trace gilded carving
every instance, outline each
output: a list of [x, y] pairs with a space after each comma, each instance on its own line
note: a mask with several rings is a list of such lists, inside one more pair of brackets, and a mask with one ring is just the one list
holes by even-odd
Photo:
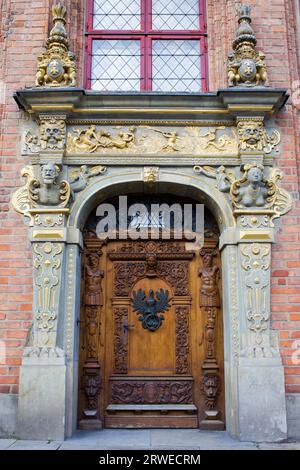
[[143, 174], [143, 179], [145, 183], [152, 184], [158, 181], [159, 179], [159, 167], [144, 167]]
[[246, 86], [250, 87], [261, 86], [268, 86], [268, 80], [265, 61], [265, 54], [260, 51], [256, 51], [255, 47], [257, 42], [255, 35], [251, 26], [250, 10], [250, 6], [241, 4], [239, 14], [239, 26], [236, 33], [236, 37], [233, 43], [233, 51], [228, 56], [227, 68], [228, 74], [228, 87], [239, 86]]
[[254, 243], [252, 244], [245, 244], [241, 246], [242, 260], [242, 267], [247, 273], [245, 277], [245, 283], [247, 290], [246, 303], [247, 301], [247, 319], [249, 323], [249, 329], [255, 334], [255, 342], [259, 347], [263, 341], [263, 332], [268, 329], [270, 316], [269, 307], [269, 302], [267, 299], [267, 291], [269, 287], [270, 269], [270, 245]]
[[111, 387], [111, 403], [138, 404], [180, 404], [184, 403], [188, 404], [193, 403], [193, 398], [192, 394], [193, 384], [191, 381], [173, 381], [169, 380], [165, 381], [155, 380], [148, 381], [132, 381], [112, 382]]
[[70, 175], [70, 185], [73, 193], [79, 192], [83, 190], [88, 186], [90, 179], [94, 177], [105, 173], [107, 169], [105, 166], [99, 165], [93, 167], [89, 167], [86, 165], [81, 165], [79, 169], [73, 170]]
[[189, 370], [189, 307], [185, 306], [176, 306], [175, 313], [176, 311], [176, 328], [175, 332], [176, 336], [176, 374], [188, 374]]
[[35, 177], [34, 172], [32, 166], [27, 166], [21, 170], [21, 176], [26, 178], [27, 180], [24, 186], [16, 190], [12, 197], [11, 203], [15, 211], [21, 214], [25, 215], [30, 210], [31, 206], [31, 201], [29, 197], [29, 189], [31, 182]]
[[57, 303], [58, 287], [59, 283], [61, 266], [63, 245], [59, 243], [36, 243], [33, 245], [35, 274], [34, 279], [37, 291], [36, 309], [34, 318], [36, 322], [39, 341], [39, 345], [46, 346], [50, 346], [49, 341], [49, 333], [55, 328], [57, 317]]
[[43, 117], [40, 121], [40, 144], [42, 150], [53, 150], [55, 149], [60, 150], [64, 149], [65, 145], [66, 131], [66, 125], [65, 120], [55, 117]]
[[272, 129], [268, 132], [265, 128], [262, 120], [256, 119], [249, 120], [245, 119], [240, 119], [237, 125], [239, 142], [240, 150], [245, 151], [249, 150], [252, 151], [259, 151], [263, 152], [267, 154], [271, 153], [273, 149], [277, 149], [280, 142], [280, 133], [276, 129]]
[[148, 126], [131, 126], [125, 127], [117, 126], [109, 128], [92, 124], [88, 128], [84, 127], [74, 128], [68, 132], [67, 141], [67, 152], [70, 154], [114, 154], [147, 155], [164, 154], [168, 155], [172, 154], [177, 155], [181, 154], [190, 155], [237, 154], [238, 150], [238, 145], [236, 129], [223, 126], [212, 126], [204, 128], [194, 126], [178, 127], [167, 127], [155, 128]]
[[[252, 163], [241, 166], [242, 175], [240, 178], [236, 178], [235, 174], [228, 170], [223, 166], [216, 168], [205, 166], [194, 166], [194, 171], [199, 174], [203, 174], [208, 177], [216, 179], [216, 187], [222, 192], [229, 192], [232, 204], [239, 215], [245, 215], [248, 209], [250, 211], [256, 208], [260, 209], [258, 214], [263, 215], [266, 210], [271, 211], [270, 216], [270, 227], [274, 226], [272, 220], [285, 214], [292, 208], [293, 204], [291, 195], [284, 189], [278, 185], [278, 181], [283, 178], [283, 173], [277, 168], [271, 169], [269, 177], [266, 176], [264, 166], [258, 163]], [[260, 218], [253, 215], [251, 218], [243, 218], [241, 224], [245, 226], [245, 224], [254, 228], [266, 224], [266, 218]]]
[[105, 129], [97, 130], [95, 125], [91, 125], [88, 129], [73, 129], [73, 134], [69, 134], [67, 148], [68, 152], [92, 153], [107, 149], [116, 149], [123, 150], [131, 147], [135, 140], [135, 128], [131, 127], [127, 130], [120, 130], [115, 135], [111, 135], [111, 132]]
[[259, 164], [249, 164], [242, 167], [244, 174], [241, 178], [233, 182], [230, 191], [231, 198], [234, 206], [238, 208], [247, 207], [257, 207], [270, 206], [274, 203], [275, 185], [273, 181], [267, 179], [264, 175], [264, 167]]
[[76, 86], [76, 73], [75, 54], [69, 51], [69, 43], [65, 27], [66, 21], [66, 7], [62, 4], [58, 3], [52, 7], [52, 13], [54, 25], [46, 42], [46, 51], [37, 57], [36, 87], [72, 87]]

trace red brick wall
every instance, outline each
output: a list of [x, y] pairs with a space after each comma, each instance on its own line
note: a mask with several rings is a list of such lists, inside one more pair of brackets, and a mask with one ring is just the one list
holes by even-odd
[[[26, 116], [19, 110], [11, 96], [15, 90], [34, 84], [36, 60], [48, 35], [48, 26], [51, 20], [50, 8], [54, 1], [42, 0], [6, 0], [1, 3], [0, 20], [2, 33], [0, 37], [0, 92], [0, 340], [5, 339], [7, 360], [5, 365], [0, 364], [0, 393], [18, 393], [18, 369], [21, 362], [22, 350], [28, 334], [32, 316], [32, 267], [31, 250], [28, 242], [27, 229], [21, 217], [10, 208], [10, 199], [17, 186], [22, 184], [20, 171], [27, 163], [20, 154], [20, 146], [21, 130], [26, 121]], [[79, 84], [82, 79], [83, 40], [84, 0], [65, 0], [71, 20], [69, 25], [71, 49], [77, 53], [79, 69]]]
[[[20, 142], [21, 130], [27, 118], [17, 107], [12, 98], [12, 91], [34, 83], [35, 61], [47, 36], [50, 22], [50, 10], [53, 0], [7, 0], [2, 2], [0, 49], [0, 84], [4, 90], [0, 98], [0, 340], [4, 338], [7, 346], [7, 365], [0, 365], [0, 392], [17, 393], [18, 368], [31, 321], [32, 309], [32, 263], [26, 228], [21, 217], [10, 209], [9, 203], [12, 192], [22, 183], [18, 172], [27, 163], [20, 155]], [[282, 157], [276, 162], [285, 172], [284, 186], [298, 197], [300, 172], [299, 157], [300, 102], [296, 103], [295, 80], [300, 80], [297, 56], [295, 9], [296, 2], [292, 0], [248, 0], [253, 7], [253, 27], [258, 37], [258, 47], [266, 53], [269, 77], [272, 86], [287, 88], [294, 91], [293, 98], [277, 118], [277, 124], [282, 130]], [[300, 338], [300, 205], [296, 202], [295, 209], [281, 220], [278, 241], [273, 248], [272, 277], [272, 320], [273, 328], [280, 331], [280, 343], [283, 360], [286, 366], [286, 386], [288, 392], [300, 392], [300, 366], [292, 362], [295, 339]], [[238, 21], [234, 6], [239, 3], [233, 0], [207, 0], [209, 63], [209, 78], [211, 91], [226, 86], [226, 60]], [[71, 20], [67, 25], [70, 35], [71, 48], [77, 55], [79, 68], [78, 81], [79, 87], [83, 82], [84, 0], [65, 0]]]

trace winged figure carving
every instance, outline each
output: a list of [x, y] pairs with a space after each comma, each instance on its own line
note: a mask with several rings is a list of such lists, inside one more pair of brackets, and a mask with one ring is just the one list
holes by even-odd
[[161, 289], [155, 292], [150, 288], [149, 293], [148, 299], [145, 291], [141, 289], [137, 290], [139, 291], [134, 291], [132, 300], [133, 310], [140, 315], [139, 319], [142, 323], [143, 328], [147, 329], [152, 332], [156, 331], [161, 325], [164, 319], [164, 315], [158, 315], [159, 313], [163, 313], [170, 309], [170, 301], [169, 294], [168, 290]]

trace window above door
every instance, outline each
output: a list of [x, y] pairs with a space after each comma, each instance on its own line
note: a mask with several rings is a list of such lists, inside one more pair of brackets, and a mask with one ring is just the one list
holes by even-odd
[[86, 39], [86, 88], [101, 91], [131, 91], [179, 92], [207, 92], [206, 39], [206, 30], [204, 0], [88, 0]]

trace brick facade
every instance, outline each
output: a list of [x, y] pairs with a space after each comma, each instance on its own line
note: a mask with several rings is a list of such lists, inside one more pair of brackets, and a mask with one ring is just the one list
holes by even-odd
[[[18, 373], [23, 347], [30, 330], [32, 311], [32, 261], [26, 228], [21, 217], [12, 210], [9, 201], [14, 190], [21, 184], [20, 171], [27, 163], [21, 155], [20, 140], [26, 117], [17, 107], [12, 97], [13, 91], [34, 84], [36, 58], [48, 34], [51, 0], [8, 0], [3, 2], [0, 14], [2, 34], [0, 38], [0, 157], [0, 339], [5, 341], [7, 359], [5, 364], [0, 364], [0, 393], [18, 393]], [[281, 351], [286, 373], [286, 390], [290, 393], [300, 392], [300, 365], [292, 360], [298, 337], [300, 346], [300, 206], [298, 202], [300, 170], [299, 134], [300, 130], [300, 101], [299, 44], [297, 40], [299, 34], [296, 10], [299, 2], [292, 0], [251, 0], [253, 25], [258, 41], [258, 49], [265, 51], [271, 86], [290, 89], [291, 99], [276, 120], [282, 136], [282, 156], [276, 161], [285, 174], [284, 187], [293, 193], [296, 201], [294, 210], [281, 219], [276, 243], [273, 247], [272, 276], [272, 325], [279, 333]], [[226, 86], [226, 60], [237, 24], [235, 5], [241, 3], [231, 0], [221, 1], [207, 0], [209, 74], [210, 91]], [[78, 61], [78, 86], [83, 85], [84, 32], [85, 0], [66, 0], [69, 22], [70, 47], [76, 54]]]

